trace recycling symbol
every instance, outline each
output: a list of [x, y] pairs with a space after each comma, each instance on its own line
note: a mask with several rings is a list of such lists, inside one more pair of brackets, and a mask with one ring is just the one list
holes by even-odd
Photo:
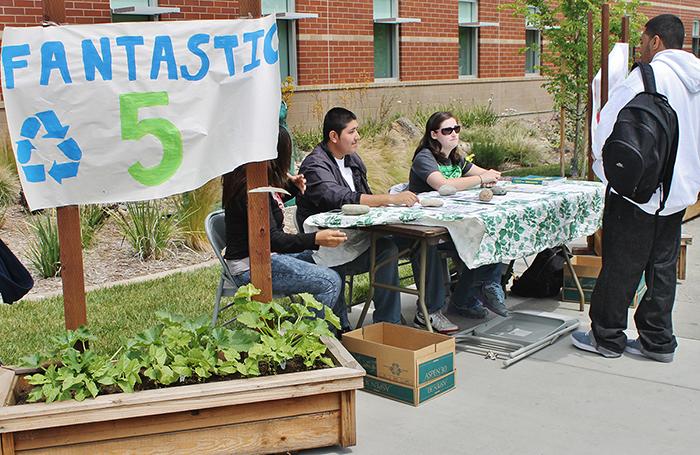
[[[22, 139], [17, 142], [17, 160], [21, 167], [27, 182], [34, 183], [45, 182], [47, 174], [61, 185], [64, 179], [77, 177], [82, 152], [77, 142], [72, 137], [66, 138], [69, 126], [63, 126], [53, 110], [49, 110], [27, 117], [23, 122], [20, 133]], [[55, 159], [47, 172], [44, 164], [37, 164], [31, 163], [32, 151], [38, 149], [33, 142], [42, 126], [46, 132], [41, 138], [46, 139], [53, 139], [59, 142], [55, 145], [68, 160], [59, 163]]]

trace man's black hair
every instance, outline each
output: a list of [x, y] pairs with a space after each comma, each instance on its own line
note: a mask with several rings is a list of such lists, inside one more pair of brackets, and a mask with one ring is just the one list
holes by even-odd
[[327, 112], [324, 118], [323, 127], [323, 142], [327, 144], [330, 140], [329, 136], [331, 131], [335, 131], [339, 137], [341, 133], [352, 120], [356, 120], [357, 118], [353, 112], [341, 107], [334, 107]]
[[660, 37], [664, 45], [668, 49], [682, 49], [685, 35], [684, 26], [682, 22], [677, 16], [670, 14], [662, 14], [649, 20], [645, 26], [645, 32], [648, 37], [653, 38], [656, 34]]

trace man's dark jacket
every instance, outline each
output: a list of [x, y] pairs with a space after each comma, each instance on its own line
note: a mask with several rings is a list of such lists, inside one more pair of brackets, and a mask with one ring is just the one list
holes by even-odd
[[372, 194], [367, 179], [367, 169], [359, 156], [355, 153], [345, 156], [344, 160], [345, 166], [351, 168], [356, 192], [352, 190], [343, 177], [335, 159], [324, 143], [320, 143], [302, 162], [299, 172], [305, 176], [307, 183], [305, 194], [297, 196], [297, 210], [296, 214], [298, 227], [303, 230], [303, 223], [306, 218], [312, 215], [341, 208], [343, 204], [359, 204], [361, 194]]

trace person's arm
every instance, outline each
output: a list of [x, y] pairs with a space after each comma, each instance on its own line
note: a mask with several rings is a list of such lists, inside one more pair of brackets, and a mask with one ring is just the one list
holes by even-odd
[[317, 163], [315, 162], [302, 168], [306, 181], [306, 189], [304, 193], [304, 198], [309, 201], [313, 201], [320, 211], [328, 211], [340, 208], [342, 205], [351, 203], [356, 204], [360, 203], [361, 193], [353, 191], [337, 181], [332, 171], [325, 166], [325, 163]]
[[390, 205], [399, 205], [412, 206], [419, 201], [417, 196], [413, 193], [409, 191], [405, 191], [395, 194], [362, 194], [359, 200], [359, 203], [372, 207], [376, 207]]
[[484, 169], [474, 164], [472, 164], [465, 176], [450, 179], [446, 178], [438, 171], [431, 172], [426, 181], [433, 188], [437, 190], [444, 185], [450, 185], [454, 187], [459, 191], [484, 185], [491, 185], [497, 182], [502, 173], [492, 169]]

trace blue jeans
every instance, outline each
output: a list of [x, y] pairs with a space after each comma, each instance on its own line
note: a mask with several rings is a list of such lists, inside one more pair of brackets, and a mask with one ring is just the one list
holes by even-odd
[[483, 265], [475, 269], [470, 269], [465, 266], [460, 276], [457, 284], [452, 295], [452, 302], [455, 307], [459, 309], [473, 308], [481, 304], [485, 298], [481, 288], [487, 288], [494, 295], [496, 295], [504, 301], [505, 297], [501, 284], [501, 280], [502, 272], [500, 263]]
[[[386, 264], [377, 270], [375, 276], [375, 282], [399, 286], [398, 265], [398, 248], [390, 238], [378, 238], [376, 244], [376, 263], [381, 262], [389, 258], [393, 258]], [[373, 294], [375, 309], [373, 316], [373, 322], [401, 323], [400, 293], [376, 287]], [[340, 275], [343, 280], [346, 275], [353, 275], [368, 272], [370, 264], [370, 251], [368, 250], [352, 261], [332, 268]], [[341, 323], [344, 328], [349, 326], [343, 298], [341, 306], [337, 312], [341, 318]]]
[[[308, 250], [300, 253], [286, 254], [272, 254], [271, 259], [272, 290], [274, 295], [290, 295], [302, 293], [310, 293], [321, 303], [332, 310], [336, 309], [341, 290], [341, 280], [338, 274], [329, 268], [314, 264], [312, 257], [312, 251]], [[246, 271], [233, 277], [235, 284], [241, 286], [250, 283], [250, 271]]]

